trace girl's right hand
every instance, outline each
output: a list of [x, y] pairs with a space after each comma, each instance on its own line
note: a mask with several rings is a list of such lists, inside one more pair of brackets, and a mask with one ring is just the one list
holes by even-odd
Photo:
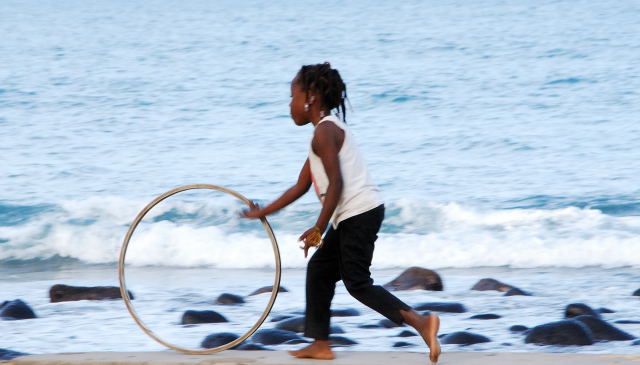
[[243, 210], [240, 214], [240, 217], [245, 218], [254, 219], [258, 219], [263, 217], [267, 214], [265, 214], [257, 203], [252, 203], [252, 206], [248, 209]]

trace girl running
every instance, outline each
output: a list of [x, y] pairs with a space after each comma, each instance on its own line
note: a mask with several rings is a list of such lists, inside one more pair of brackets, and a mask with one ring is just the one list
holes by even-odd
[[[375, 242], [384, 216], [384, 206], [377, 187], [371, 180], [365, 163], [346, 124], [345, 115], [346, 86], [337, 70], [332, 68], [329, 63], [303, 66], [292, 80], [290, 110], [295, 125], [301, 126], [311, 123], [314, 128], [308, 156], [300, 172], [297, 183], [266, 207], [255, 207], [242, 213], [245, 218], [259, 218], [276, 212], [290, 204], [306, 193], [312, 184], [322, 205], [321, 211], [315, 225], [304, 232], [299, 238], [306, 258], [310, 247], [319, 247], [308, 262], [306, 282], [305, 336], [315, 340], [302, 350], [289, 352], [295, 357], [331, 360], [336, 357], [329, 343], [330, 307], [337, 281], [342, 280], [347, 290], [353, 297], [397, 324], [407, 323], [418, 331], [430, 349], [430, 360], [435, 363], [440, 355], [440, 345], [438, 341], [439, 319], [436, 314], [422, 315], [380, 286], [373, 284], [370, 271]], [[330, 113], [336, 109], [343, 120]]]

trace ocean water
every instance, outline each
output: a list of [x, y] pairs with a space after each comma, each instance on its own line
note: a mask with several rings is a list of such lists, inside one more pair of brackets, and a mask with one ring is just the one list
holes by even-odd
[[[348, 87], [350, 105], [346, 118], [385, 198], [387, 214], [376, 248], [372, 269], [376, 282], [386, 282], [411, 265], [438, 270], [445, 281], [444, 293], [399, 293], [411, 304], [427, 301], [460, 301], [476, 313], [499, 312], [503, 319], [478, 323], [465, 314], [443, 316], [443, 332], [468, 329], [492, 337], [492, 343], [454, 350], [636, 352], [629, 342], [600, 344], [583, 348], [530, 346], [506, 330], [510, 324], [534, 325], [559, 319], [564, 305], [577, 301], [617, 310], [606, 319], [640, 319], [640, 303], [629, 294], [640, 287], [640, 92], [640, 7], [636, 1], [600, 2], [557, 0], [537, 1], [355, 2], [159, 1], [33, 2], [4, 1], [0, 3], [0, 271], [1, 300], [21, 298], [33, 306], [41, 319], [0, 323], [1, 348], [32, 352], [162, 349], [136, 328], [121, 302], [48, 303], [47, 292], [51, 284], [117, 285], [116, 264], [124, 235], [136, 214], [154, 197], [177, 186], [202, 182], [224, 186], [265, 204], [293, 185], [307, 153], [311, 127], [295, 127], [288, 115], [289, 83], [301, 65], [329, 61], [340, 71]], [[265, 232], [258, 222], [239, 220], [240, 202], [214, 192], [203, 191], [171, 197], [150, 211], [133, 238], [127, 258], [132, 282], [146, 317], [158, 330], [197, 348], [201, 336], [214, 330], [202, 325], [176, 332], [179, 311], [188, 307], [201, 308], [226, 289], [243, 295], [273, 279], [274, 256]], [[279, 297], [273, 313], [304, 310], [304, 259], [295, 240], [314, 222], [320, 207], [312, 193], [270, 218], [282, 252], [283, 284], [292, 291]], [[390, 348], [392, 332], [360, 331], [356, 325], [381, 319], [358, 304], [341, 288], [335, 305], [359, 308], [362, 318], [338, 319], [359, 350]], [[468, 291], [482, 277], [494, 277], [535, 293], [533, 297], [510, 297]], [[225, 329], [242, 331], [264, 307], [264, 299], [256, 299], [228, 315], [237, 318]], [[638, 324], [622, 328], [640, 337]]]

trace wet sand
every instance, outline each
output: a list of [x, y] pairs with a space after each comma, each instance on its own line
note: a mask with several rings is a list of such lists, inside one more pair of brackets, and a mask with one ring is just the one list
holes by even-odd
[[[366, 352], [338, 351], [336, 359], [331, 361], [300, 359], [293, 358], [283, 351], [225, 351], [217, 354], [205, 355], [190, 355], [169, 351], [163, 352], [95, 352], [79, 353], [32, 355], [22, 357], [0, 363], [15, 365], [77, 365], [81, 364], [94, 365], [114, 365], [118, 364], [137, 365], [188, 365], [192, 364], [203, 365], [293, 365], [314, 364], [337, 365], [388, 365], [392, 363], [398, 365], [422, 365], [429, 364], [426, 353], [408, 352]], [[615, 364], [624, 365], [640, 364], [640, 355], [606, 354], [530, 353], [453, 352], [442, 354], [438, 364], [445, 365], [507, 365], [518, 364], [541, 365], [611, 365]]]

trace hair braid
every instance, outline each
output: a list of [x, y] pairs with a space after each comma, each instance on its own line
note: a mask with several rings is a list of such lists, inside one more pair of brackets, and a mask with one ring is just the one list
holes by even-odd
[[323, 107], [330, 111], [336, 108], [341, 116], [343, 121], [346, 122], [346, 110], [345, 101], [347, 98], [346, 86], [337, 69], [332, 69], [330, 63], [326, 62], [321, 64], [307, 65], [302, 66], [298, 74], [303, 90], [307, 91], [311, 90], [315, 92], [319, 95]]

